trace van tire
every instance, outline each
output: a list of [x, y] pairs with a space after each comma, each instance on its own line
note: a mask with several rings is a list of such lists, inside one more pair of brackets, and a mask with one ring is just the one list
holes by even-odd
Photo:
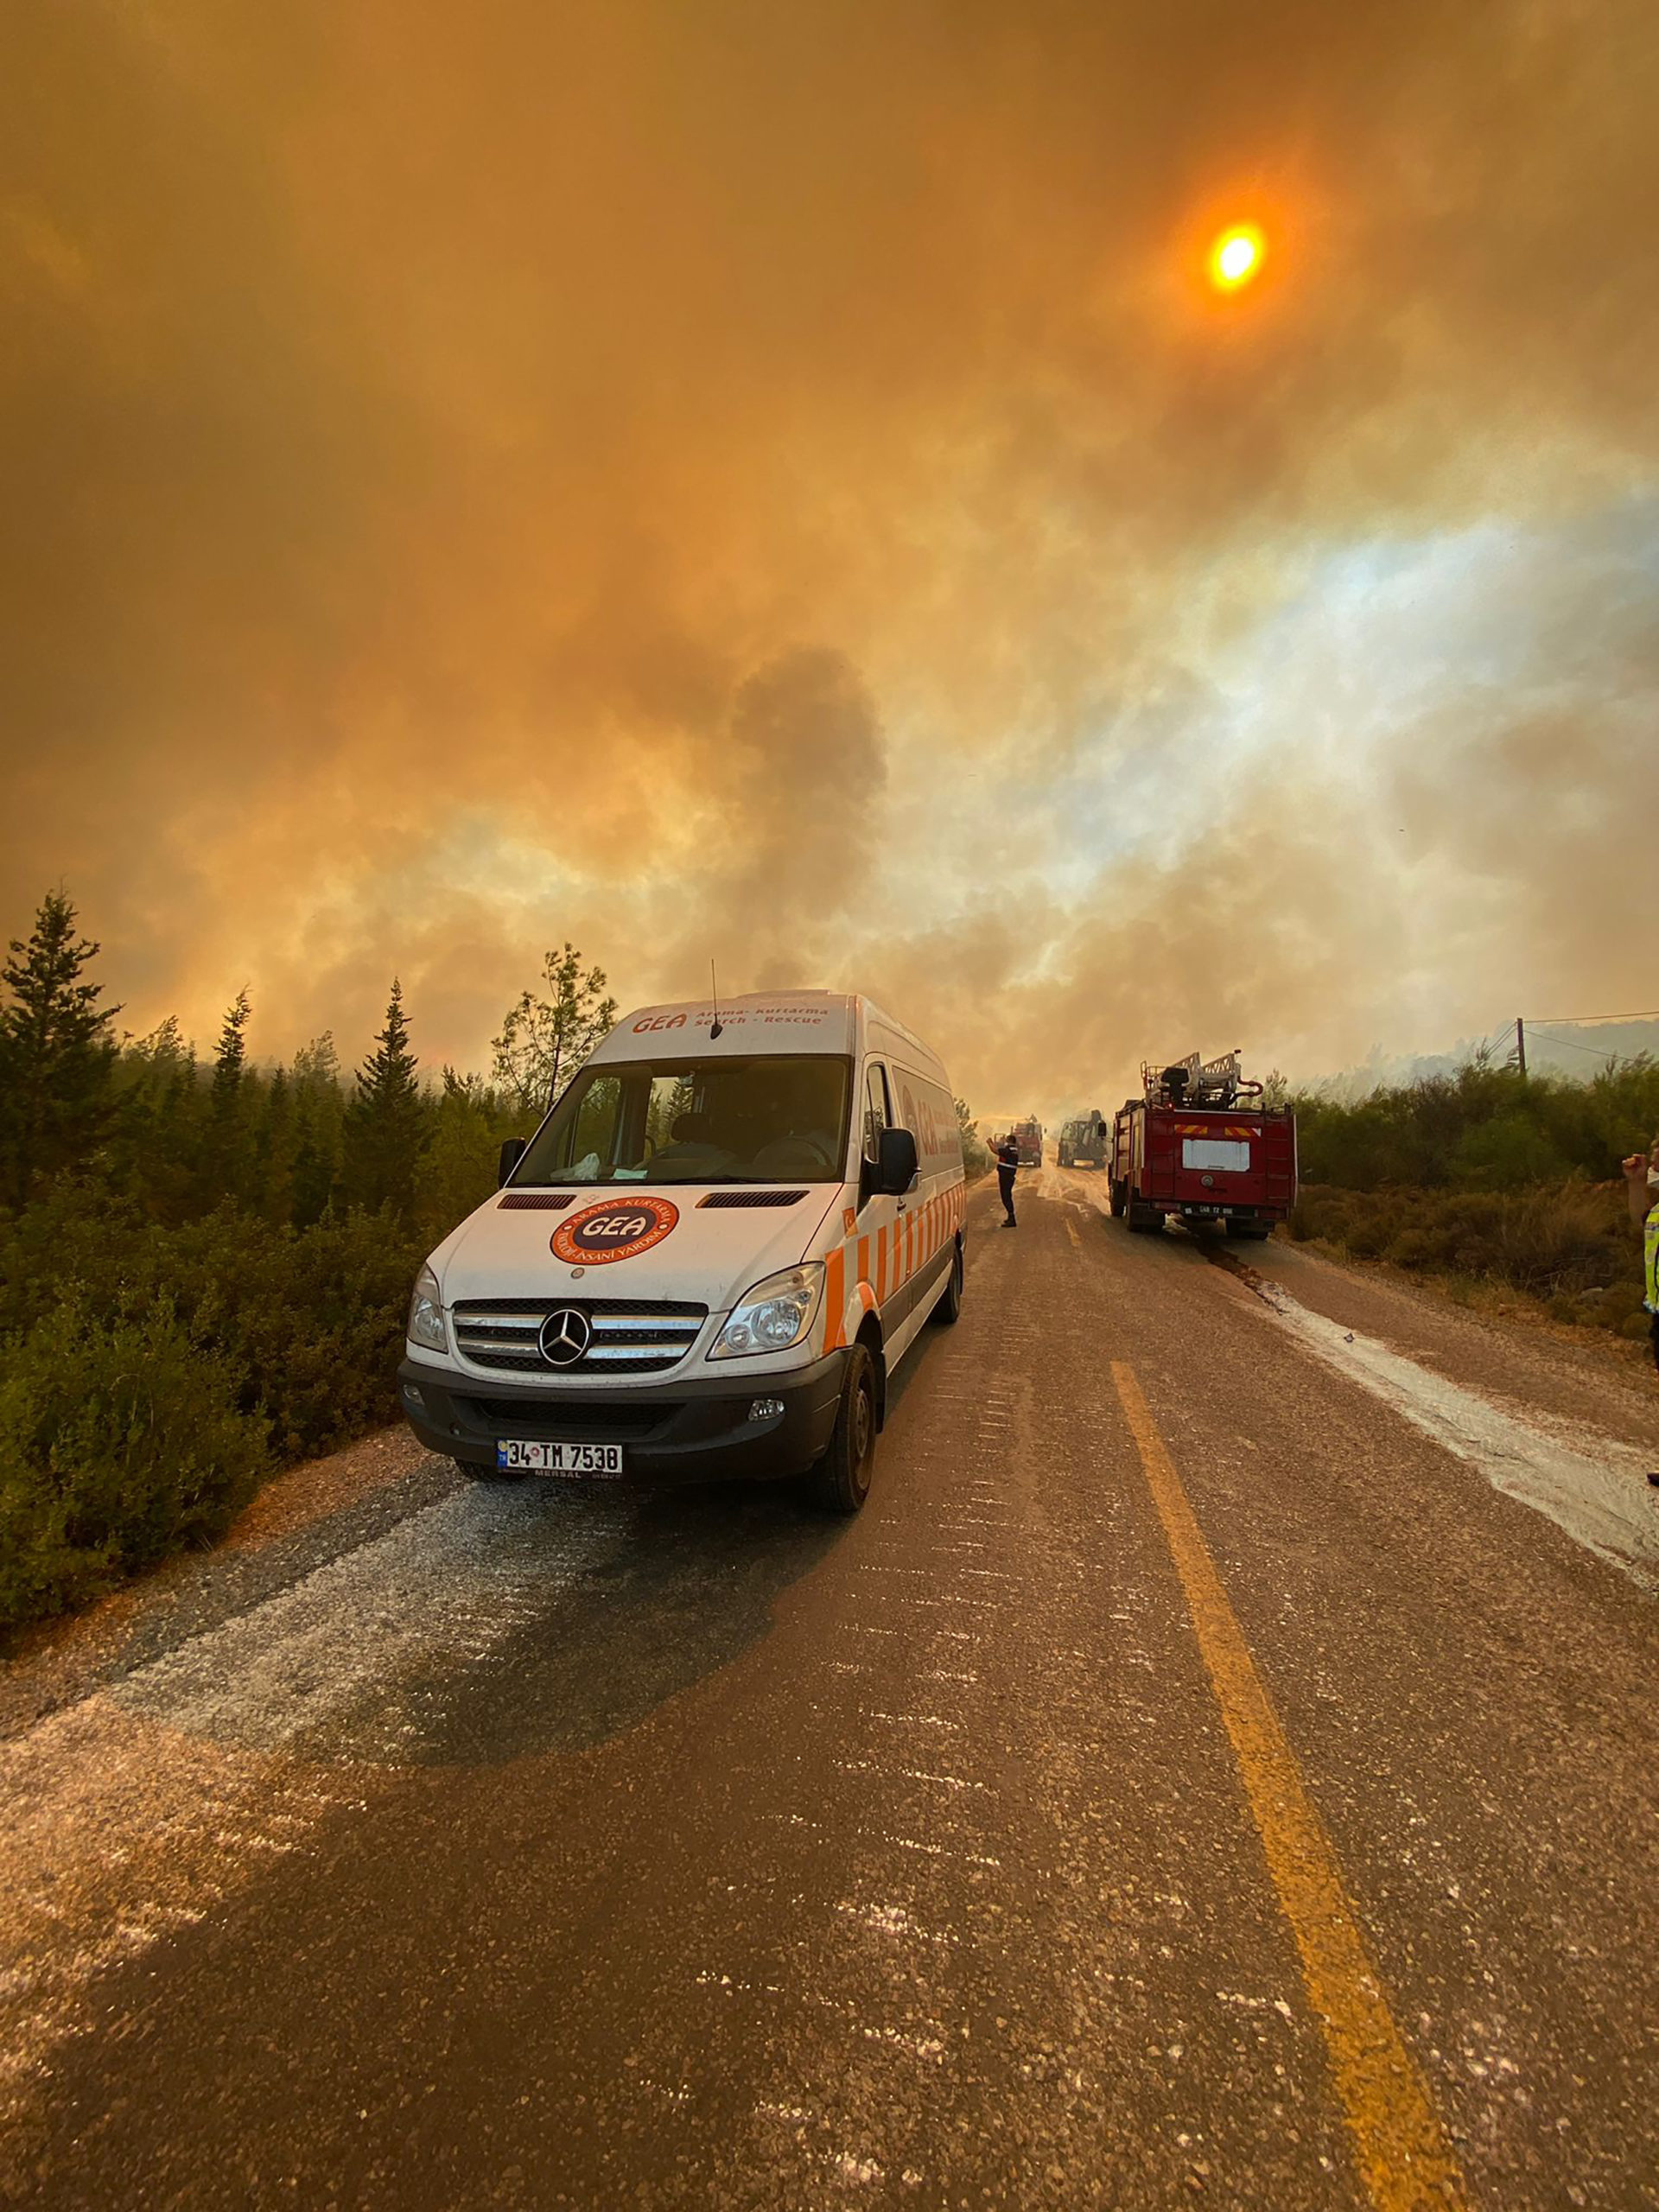
[[930, 1317], [933, 1322], [944, 1325], [953, 1325], [960, 1316], [964, 1283], [964, 1268], [962, 1248], [959, 1240], [955, 1245], [945, 1285], [935, 1304]]
[[487, 1483], [512, 1484], [524, 1480], [531, 1471], [527, 1469], [500, 1469], [493, 1464], [471, 1462], [455, 1459], [451, 1463], [461, 1475], [472, 1480]]
[[858, 1342], [849, 1351], [840, 1402], [830, 1444], [807, 1478], [813, 1501], [826, 1511], [845, 1516], [855, 1515], [868, 1497], [873, 1470], [878, 1421], [877, 1382], [874, 1363], [868, 1347]]

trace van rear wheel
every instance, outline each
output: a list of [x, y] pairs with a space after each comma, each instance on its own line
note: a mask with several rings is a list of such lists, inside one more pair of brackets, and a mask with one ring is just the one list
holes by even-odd
[[945, 1285], [933, 1307], [931, 1317], [932, 1321], [945, 1325], [954, 1325], [960, 1316], [964, 1281], [963, 1258], [959, 1242], [955, 1247]]
[[877, 1421], [876, 1379], [874, 1362], [867, 1346], [858, 1343], [851, 1348], [830, 1445], [807, 1478], [813, 1500], [827, 1511], [849, 1516], [859, 1511], [868, 1496], [873, 1471]]

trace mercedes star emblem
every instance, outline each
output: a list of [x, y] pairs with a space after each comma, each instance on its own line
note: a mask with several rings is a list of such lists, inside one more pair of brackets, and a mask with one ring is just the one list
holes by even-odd
[[539, 1345], [543, 1359], [555, 1367], [569, 1367], [577, 1363], [588, 1350], [593, 1334], [588, 1319], [580, 1310], [567, 1307], [555, 1310], [547, 1316], [539, 1332]]

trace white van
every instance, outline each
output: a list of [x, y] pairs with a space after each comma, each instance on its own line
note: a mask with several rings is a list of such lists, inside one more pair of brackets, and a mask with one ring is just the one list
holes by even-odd
[[962, 1301], [963, 1173], [957, 1116], [944, 1067], [917, 1038], [861, 997], [814, 991], [752, 995], [721, 1004], [651, 1006], [624, 1017], [582, 1067], [531, 1140], [503, 1146], [500, 1189], [435, 1250], [416, 1282], [400, 1376], [405, 1414], [422, 1440], [481, 1478], [530, 1474], [649, 1480], [808, 1474], [824, 1504], [852, 1513], [867, 1496], [889, 1376], [930, 1317], [954, 1322]]

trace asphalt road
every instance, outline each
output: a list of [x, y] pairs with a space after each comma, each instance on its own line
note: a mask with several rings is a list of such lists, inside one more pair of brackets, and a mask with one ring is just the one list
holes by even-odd
[[1179, 1233], [1142, 1239], [1102, 1218], [1094, 1180], [1048, 1169], [1023, 1183], [1017, 1232], [976, 1193], [965, 1312], [906, 1363], [864, 1515], [833, 1524], [774, 1491], [626, 1497], [598, 1486], [476, 1487], [406, 1452], [393, 1474], [218, 1555], [85, 1643], [18, 1662], [5, 1681], [0, 1847], [5, 2189], [15, 2201], [62, 2206], [1088, 2207], [1646, 2207], [1659, 2176], [1657, 1501], [1641, 1478], [1650, 1419], [1504, 1395], [1431, 1319], [1368, 1336], [1337, 1278], [1296, 1295], [1274, 1247], [1241, 1277]]

